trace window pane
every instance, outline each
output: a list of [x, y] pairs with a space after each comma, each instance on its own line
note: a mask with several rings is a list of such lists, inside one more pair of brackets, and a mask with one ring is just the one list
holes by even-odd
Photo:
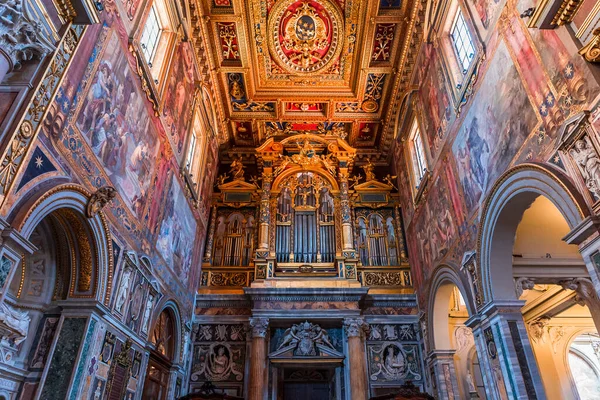
[[413, 170], [415, 185], [417, 187], [419, 186], [424, 176], [427, 169], [427, 163], [423, 139], [421, 133], [418, 128], [415, 121], [415, 124], [412, 142], [412, 148]]
[[194, 158], [196, 147], [196, 142], [197, 140], [195, 131], [192, 131], [189, 144], [187, 157], [186, 160], [186, 165], [188, 170], [192, 175], [194, 171]]
[[159, 40], [162, 29], [158, 17], [157, 12], [154, 6], [152, 6], [145, 25], [140, 42], [141, 47], [145, 58], [147, 62], [151, 65], [154, 57]]
[[464, 75], [467, 71], [475, 54], [475, 50], [472, 39], [461, 10], [459, 8], [450, 35], [455, 51], [458, 63], [462, 70]]

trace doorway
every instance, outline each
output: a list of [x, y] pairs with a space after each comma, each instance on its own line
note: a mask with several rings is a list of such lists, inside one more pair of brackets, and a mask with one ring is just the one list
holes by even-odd
[[336, 399], [335, 369], [287, 368], [283, 370], [282, 390], [283, 394], [282, 400], [329, 400]]

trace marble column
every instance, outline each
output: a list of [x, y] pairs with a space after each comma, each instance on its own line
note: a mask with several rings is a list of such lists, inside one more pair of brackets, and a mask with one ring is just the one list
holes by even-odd
[[267, 365], [266, 338], [269, 322], [268, 318], [250, 318], [250, 322], [252, 338], [250, 361], [249, 388], [248, 400], [262, 400], [265, 398], [267, 385]]
[[474, 338], [477, 349], [487, 397], [491, 399], [535, 398], [540, 399], [545, 399], [546, 395], [539, 370], [527, 332], [521, 311], [524, 301], [515, 300], [497, 301], [488, 304], [476, 315], [468, 319], [465, 324], [473, 330]]
[[435, 380], [437, 391], [437, 398], [452, 400], [460, 398], [456, 373], [454, 362], [454, 358], [455, 350], [439, 350], [432, 350], [428, 356], [427, 362], [430, 370], [433, 370], [434, 374], [431, 378]]
[[348, 342], [348, 352], [350, 376], [350, 397], [354, 400], [364, 400], [368, 399], [368, 389], [366, 367], [365, 346], [363, 341], [364, 333], [367, 328], [367, 324], [365, 323], [363, 318], [346, 318], [344, 321], [344, 327]]

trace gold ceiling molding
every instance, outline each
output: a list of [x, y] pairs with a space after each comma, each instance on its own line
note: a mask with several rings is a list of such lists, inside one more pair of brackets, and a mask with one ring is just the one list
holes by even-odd
[[396, 68], [398, 72], [393, 86], [390, 92], [393, 94], [392, 103], [387, 112], [384, 123], [385, 129], [382, 133], [382, 137], [380, 149], [386, 154], [388, 158], [392, 155], [389, 151], [394, 138], [394, 132], [396, 116], [400, 111], [401, 101], [404, 97], [405, 92], [412, 90], [410, 82], [410, 78], [413, 73], [415, 64], [422, 41], [423, 31], [424, 26], [425, 6], [428, 0], [419, 0], [414, 3], [412, 10], [405, 42], [404, 43], [400, 60]]
[[559, 9], [553, 18], [551, 24], [560, 26], [571, 22], [573, 19], [579, 8], [583, 3], [583, 0], [563, 0], [561, 5]]
[[[206, 62], [205, 77], [212, 80], [216, 100], [232, 144], [239, 153], [248, 153], [275, 133], [282, 136], [292, 131], [331, 135], [333, 125], [342, 124], [351, 145], [360, 149], [361, 156], [370, 155], [380, 164], [387, 158], [374, 155], [389, 150], [396, 114], [399, 104], [396, 95], [409, 81], [416, 58], [422, 27], [418, 26], [424, 12], [421, 2], [382, 2], [378, 0], [232, 0], [222, 7], [211, 0], [194, 0], [191, 15], [193, 30], [192, 38], [200, 63]], [[319, 129], [324, 123], [328, 129]]]

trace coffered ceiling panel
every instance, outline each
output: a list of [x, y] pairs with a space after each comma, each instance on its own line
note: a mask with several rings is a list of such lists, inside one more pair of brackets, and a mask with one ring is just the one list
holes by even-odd
[[202, 16], [199, 20], [206, 35], [207, 46], [212, 52], [212, 69], [219, 82], [220, 100], [225, 111], [232, 144], [238, 151], [251, 151], [269, 137], [290, 135], [305, 132], [342, 137], [361, 152], [382, 153], [384, 159], [388, 150], [390, 126], [395, 122], [393, 115], [400, 83], [398, 72], [406, 63], [406, 49], [414, 30], [416, 10], [423, 7], [412, 0], [198, 0]]

